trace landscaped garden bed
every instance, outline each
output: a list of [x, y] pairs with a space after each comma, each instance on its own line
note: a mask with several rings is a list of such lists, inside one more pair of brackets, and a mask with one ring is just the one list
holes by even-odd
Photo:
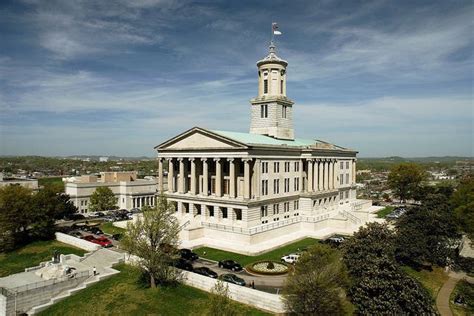
[[287, 265], [286, 264], [272, 261], [270, 261], [264, 260], [266, 261], [261, 261], [250, 264], [246, 266], [246, 270], [250, 273], [264, 275], [281, 275], [285, 274], [289, 272], [291, 268]]

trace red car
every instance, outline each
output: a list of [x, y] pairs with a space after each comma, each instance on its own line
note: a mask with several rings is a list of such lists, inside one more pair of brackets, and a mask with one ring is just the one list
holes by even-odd
[[97, 238], [91, 235], [86, 235], [88, 236], [83, 236], [82, 239], [86, 240], [93, 243], [97, 244], [103, 247], [112, 247], [113, 245], [111, 241], [107, 238], [103, 236], [97, 237]]

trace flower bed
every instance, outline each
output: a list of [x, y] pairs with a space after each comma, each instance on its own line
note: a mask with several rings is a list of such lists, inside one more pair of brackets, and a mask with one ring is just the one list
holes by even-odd
[[260, 261], [248, 265], [246, 268], [250, 273], [265, 275], [280, 275], [288, 273], [290, 268], [286, 265], [287, 264], [271, 261]]

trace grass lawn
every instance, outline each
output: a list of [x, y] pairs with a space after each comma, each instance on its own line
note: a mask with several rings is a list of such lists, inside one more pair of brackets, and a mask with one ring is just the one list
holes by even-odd
[[[460, 280], [453, 291], [450, 298], [450, 307], [452, 311], [455, 316], [459, 316], [474, 315], [474, 284], [471, 284], [464, 280]], [[463, 296], [467, 306], [460, 306], [453, 303], [458, 293]]]
[[46, 177], [44, 178], [39, 178], [38, 181], [38, 185], [43, 186], [47, 184], [60, 184], [64, 186], [64, 184], [62, 180], [62, 177]]
[[[282, 256], [292, 253], [296, 252], [303, 249], [318, 242], [318, 240], [311, 238], [307, 238], [296, 242], [276, 249], [262, 254], [257, 256], [248, 256], [207, 247], [203, 247], [192, 250], [200, 256], [200, 257], [217, 261], [228, 259], [234, 260], [244, 266], [253, 262], [263, 260], [273, 260], [279, 262]], [[203, 253], [206, 252], [206, 255]]]
[[122, 228], [114, 226], [113, 223], [109, 222], [105, 222], [100, 225], [100, 228], [104, 233], [113, 235], [122, 233], [123, 234], [126, 230]]
[[51, 241], [40, 241], [31, 243], [14, 251], [7, 253], [0, 253], [0, 277], [4, 277], [8, 275], [24, 271], [24, 269], [30, 267], [38, 265], [41, 262], [51, 260], [54, 250], [57, 249], [62, 254], [74, 254], [82, 256], [85, 252], [84, 250], [70, 246], [52, 239]]
[[380, 211], [377, 212], [377, 217], [380, 218], [384, 218], [394, 210], [394, 207], [390, 206], [386, 206], [385, 208], [380, 210]]
[[[140, 282], [140, 271], [132, 266], [122, 264], [116, 267], [121, 273], [98, 283], [56, 304], [39, 314], [42, 315], [131, 315], [202, 315], [209, 301], [209, 293], [183, 285], [172, 288], [159, 288], [153, 289], [144, 287]], [[247, 315], [269, 315], [262, 311], [240, 304], [235, 303], [235, 307]]]
[[448, 277], [445, 273], [443, 268], [437, 267], [433, 267], [433, 271], [423, 270], [417, 271], [407, 266], [402, 266], [402, 269], [409, 275], [413, 277], [421, 283], [428, 291], [433, 299], [436, 300], [437, 295], [439, 291], [443, 284], [447, 281]]

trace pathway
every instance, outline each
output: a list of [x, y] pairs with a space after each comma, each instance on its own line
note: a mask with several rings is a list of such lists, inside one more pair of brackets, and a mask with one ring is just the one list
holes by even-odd
[[436, 305], [439, 312], [442, 316], [451, 316], [453, 315], [450, 308], [450, 297], [452, 292], [456, 286], [458, 282], [462, 279], [466, 279], [470, 283], [474, 283], [474, 278], [466, 276], [466, 273], [458, 273], [453, 271], [449, 273], [449, 278], [443, 285], [438, 293], [436, 300]]

